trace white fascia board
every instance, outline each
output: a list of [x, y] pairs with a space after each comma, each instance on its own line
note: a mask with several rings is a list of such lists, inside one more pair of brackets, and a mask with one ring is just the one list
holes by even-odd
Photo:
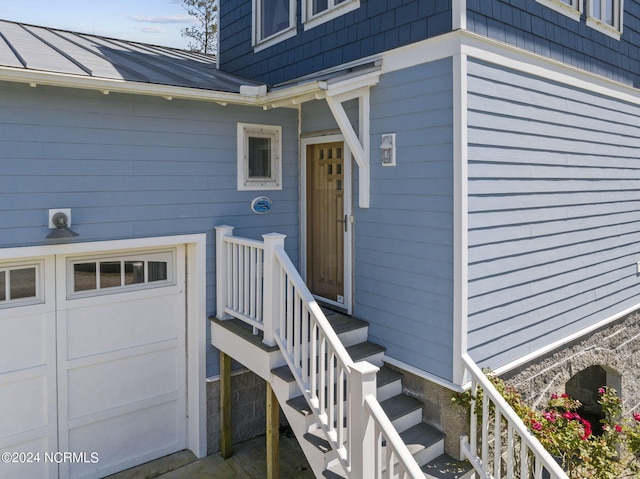
[[0, 67], [0, 81], [26, 83], [34, 86], [41, 85], [62, 87], [100, 91], [106, 94], [111, 92], [144, 95], [162, 97], [168, 99], [182, 99], [214, 102], [226, 104], [258, 105], [260, 96], [256, 95], [244, 95], [240, 94], [175, 86], [133, 82], [119, 80], [80, 76], [58, 73], [45, 72], [6, 67]]

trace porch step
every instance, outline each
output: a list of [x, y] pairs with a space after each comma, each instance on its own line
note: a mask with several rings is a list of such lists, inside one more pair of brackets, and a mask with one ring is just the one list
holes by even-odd
[[454, 459], [446, 454], [443, 454], [427, 464], [421, 467], [426, 479], [471, 479], [474, 475], [474, 469], [468, 461], [459, 461]]
[[413, 426], [422, 422], [422, 409], [424, 404], [418, 400], [403, 394], [401, 394], [381, 402], [380, 405], [398, 432], [401, 433]]
[[444, 454], [444, 442], [445, 434], [434, 427], [423, 422], [421, 422], [400, 433], [401, 438], [420, 466], [426, 464], [434, 460], [438, 457]]

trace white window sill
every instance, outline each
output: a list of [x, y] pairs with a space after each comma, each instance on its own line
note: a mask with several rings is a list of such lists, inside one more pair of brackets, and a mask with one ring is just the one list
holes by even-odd
[[581, 0], [579, 4], [579, 8], [577, 9], [558, 0], [536, 0], [536, 2], [551, 9], [568, 17], [576, 21], [580, 21], [581, 15], [582, 15]]
[[586, 23], [587, 26], [592, 28], [606, 35], [619, 41], [622, 33], [622, 29], [619, 30], [612, 26], [592, 17], [588, 17]]
[[350, 2], [346, 3], [327, 11], [323, 12], [312, 17], [304, 18], [304, 29], [305, 31], [343, 15], [360, 7], [360, 0], [353, 0]]
[[291, 38], [295, 36], [297, 32], [295, 27], [291, 27], [287, 29], [277, 33], [253, 45], [254, 47], [254, 53], [261, 51], [279, 43], [287, 39]]

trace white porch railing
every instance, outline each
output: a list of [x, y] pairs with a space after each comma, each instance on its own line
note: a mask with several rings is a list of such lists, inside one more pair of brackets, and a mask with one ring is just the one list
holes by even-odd
[[[509, 405], [482, 371], [468, 355], [463, 354], [464, 365], [471, 376], [471, 389], [472, 395], [470, 425], [470, 439], [465, 437], [461, 438], [461, 447], [464, 454], [471, 463], [480, 477], [484, 479], [544, 479], [568, 479], [567, 475], [549, 453], [529, 431], [521, 419]], [[475, 399], [482, 391], [482, 406], [480, 411]]]
[[[264, 242], [235, 237], [231, 226], [216, 227], [216, 266], [218, 319], [235, 317], [264, 332], [264, 343], [279, 346], [315, 417], [349, 477], [357, 479], [372, 479], [384, 477], [423, 479], [424, 475], [376, 399], [376, 374], [378, 368], [366, 362], [354, 363], [284, 250], [284, 236], [276, 234], [263, 235]], [[385, 471], [394, 471], [390, 477]], [[383, 453], [383, 440], [387, 444]]]

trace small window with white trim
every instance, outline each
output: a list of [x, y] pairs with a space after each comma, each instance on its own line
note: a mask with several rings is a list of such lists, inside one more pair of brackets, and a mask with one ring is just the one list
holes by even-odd
[[72, 259], [68, 262], [69, 275], [70, 297], [91, 295], [133, 290], [146, 289], [175, 284], [174, 258], [175, 254], [172, 250], [167, 252], [146, 253], [131, 255], [108, 256]]
[[291, 37], [296, 34], [296, 0], [253, 0], [253, 46], [258, 50], [267, 47]]
[[360, 0], [303, 0], [303, 20], [305, 30], [340, 16], [346, 13], [354, 10], [360, 7]]
[[537, 2], [555, 11], [563, 14], [579, 22], [583, 9], [583, 5], [582, 0], [536, 0]]
[[29, 264], [25, 263], [5, 266], [0, 266], [0, 308], [7, 307], [39, 303], [43, 301], [41, 279], [42, 263], [37, 263]]
[[611, 37], [619, 40], [622, 33], [623, 21], [623, 0], [587, 0], [587, 25]]
[[237, 132], [238, 164], [238, 190], [282, 190], [282, 166], [281, 127], [273, 125], [266, 125], [239, 123]]

